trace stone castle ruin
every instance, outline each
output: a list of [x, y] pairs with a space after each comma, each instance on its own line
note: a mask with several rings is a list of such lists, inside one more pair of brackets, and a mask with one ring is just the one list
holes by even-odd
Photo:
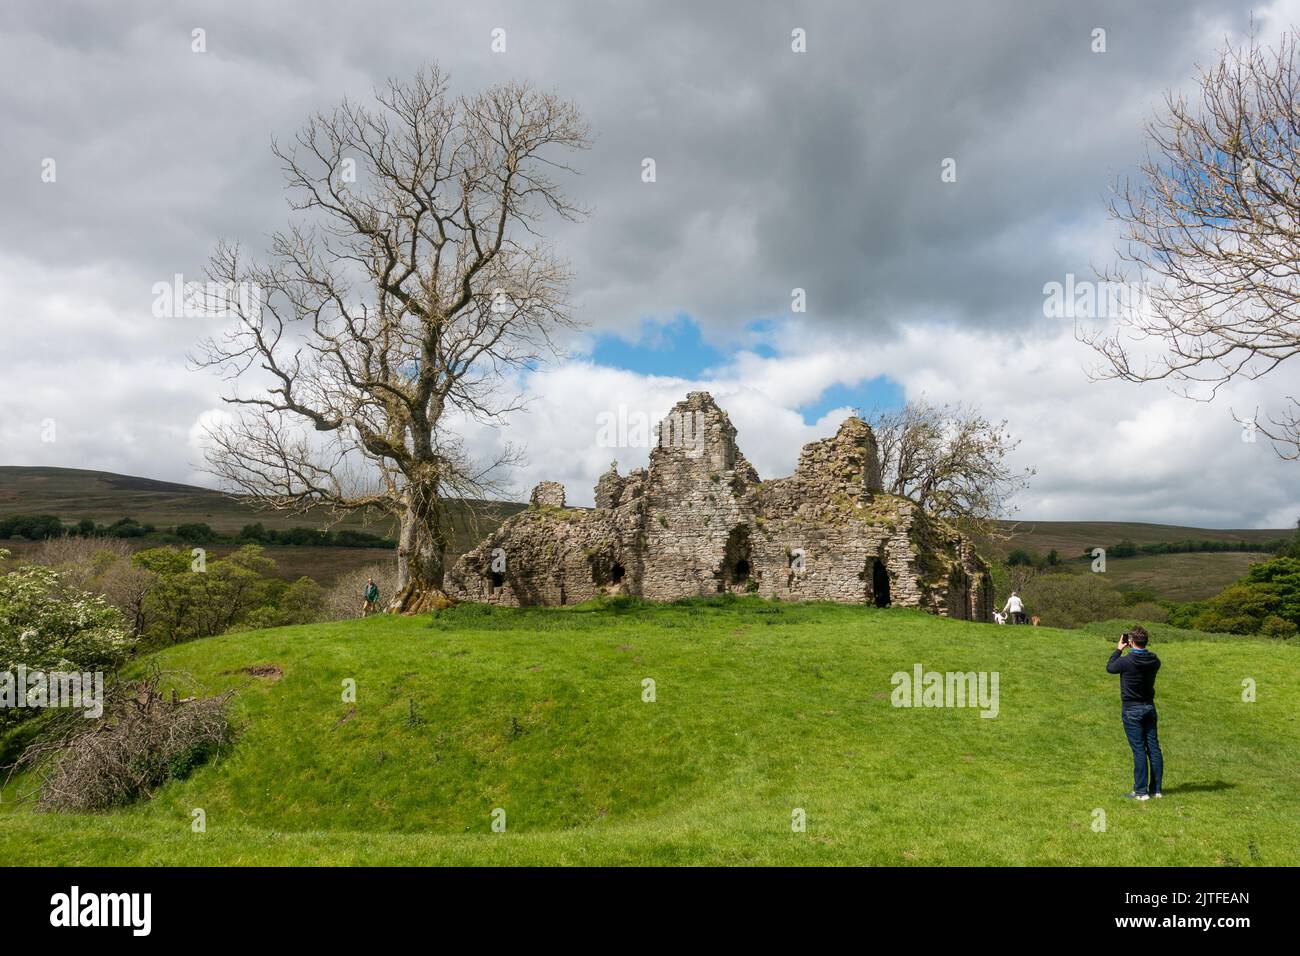
[[659, 601], [730, 592], [799, 601], [816, 600], [919, 608], [945, 617], [991, 621], [993, 591], [988, 569], [968, 538], [908, 500], [883, 492], [877, 446], [871, 427], [859, 417], [849, 417], [834, 436], [804, 446], [794, 475], [763, 482], [738, 448], [730, 419], [707, 392], [693, 392], [662, 421], [648, 467], [621, 476], [614, 465], [595, 485], [595, 508], [567, 508], [562, 484], [542, 481], [533, 491], [529, 508], [511, 517], [477, 547], [462, 556], [449, 573], [446, 588], [457, 599], [516, 606], [575, 604], [603, 594], [623, 594]]

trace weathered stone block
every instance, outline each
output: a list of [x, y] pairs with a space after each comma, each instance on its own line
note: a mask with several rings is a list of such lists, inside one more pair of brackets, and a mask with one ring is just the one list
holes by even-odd
[[530, 499], [531, 506], [535, 508], [558, 508], [563, 509], [565, 505], [565, 489], [562, 483], [550, 481], [542, 481], [533, 489]]

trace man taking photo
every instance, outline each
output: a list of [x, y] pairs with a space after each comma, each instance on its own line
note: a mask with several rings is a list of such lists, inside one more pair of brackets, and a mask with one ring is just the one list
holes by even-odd
[[[1127, 798], [1145, 801], [1151, 796], [1162, 798], [1163, 757], [1157, 734], [1157, 714], [1154, 702], [1154, 685], [1161, 663], [1156, 654], [1148, 649], [1149, 637], [1144, 627], [1136, 626], [1122, 636], [1107, 664], [1107, 672], [1120, 675], [1123, 726], [1134, 757], [1134, 786]], [[1130, 653], [1122, 655], [1126, 647]]]

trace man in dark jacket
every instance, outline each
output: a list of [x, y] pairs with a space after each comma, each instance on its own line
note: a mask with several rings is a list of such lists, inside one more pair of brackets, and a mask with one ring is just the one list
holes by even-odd
[[[1134, 789], [1127, 796], [1132, 799], [1147, 800], [1150, 796], [1162, 798], [1163, 757], [1157, 734], [1157, 714], [1154, 703], [1154, 685], [1161, 663], [1156, 654], [1148, 649], [1149, 635], [1140, 625], [1122, 636], [1107, 665], [1107, 672], [1120, 675], [1123, 726], [1134, 756]], [[1121, 656], [1126, 647], [1130, 653]]]

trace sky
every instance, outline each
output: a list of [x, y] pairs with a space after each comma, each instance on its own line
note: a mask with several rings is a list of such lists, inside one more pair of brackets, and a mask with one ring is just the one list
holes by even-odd
[[[566, 191], [592, 211], [583, 223], [550, 223], [549, 233], [575, 273], [571, 301], [584, 326], [564, 342], [565, 355], [523, 376], [529, 406], [499, 429], [465, 428], [467, 448], [485, 456], [506, 439], [527, 449], [527, 462], [508, 477], [516, 498], [542, 478], [565, 482], [570, 503], [591, 504], [593, 483], [615, 458], [625, 470], [648, 460], [635, 423], [659, 419], [690, 390], [707, 389], [731, 415], [741, 448], [765, 479], [790, 473], [802, 444], [830, 434], [853, 409], [891, 408], [911, 399], [972, 404], [1020, 439], [1013, 464], [1038, 470], [1015, 504], [1021, 519], [1145, 521], [1213, 527], [1291, 527], [1300, 513], [1300, 464], [1281, 461], [1266, 441], [1246, 442], [1233, 414], [1282, 407], [1300, 366], [1222, 390], [1212, 402], [1191, 402], [1163, 386], [1093, 381], [1094, 354], [1076, 338], [1076, 321], [1045, 314], [1044, 287], [1113, 262], [1117, 228], [1104, 214], [1109, 189], [1144, 157], [1143, 124], [1169, 90], [1189, 90], [1199, 66], [1254, 25], [1265, 39], [1300, 22], [1300, 0], [1261, 6], [1235, 2], [964, 2], [472, 3], [409, 2], [17, 3], [0, 22], [0, 320], [6, 348], [0, 387], [0, 464], [81, 467], [205, 485], [202, 429], [221, 414], [224, 382], [186, 360], [217, 319], [154, 316], [155, 283], [202, 278], [204, 262], [220, 238], [256, 250], [291, 217], [271, 139], [289, 139], [310, 115], [436, 61], [466, 94], [507, 79], [527, 80], [577, 102], [595, 135]], [[613, 443], [598, 437], [610, 420], [626, 424]], [[644, 159], [655, 159], [655, 181], [642, 181]], [[792, 50], [793, 30], [803, 30], [805, 52]], [[493, 51], [493, 30], [504, 30], [505, 50]]]

